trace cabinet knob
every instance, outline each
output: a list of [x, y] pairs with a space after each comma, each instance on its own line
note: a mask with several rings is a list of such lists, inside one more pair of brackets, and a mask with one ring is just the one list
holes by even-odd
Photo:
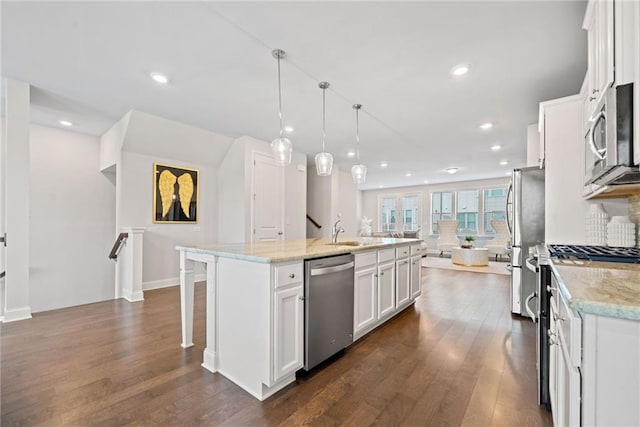
[[295, 274], [291, 273], [290, 275], [289, 273], [289, 278], [293, 278], [291, 279], [295, 278]]
[[595, 94], [599, 92], [599, 89], [592, 89], [592, 94]]
[[382, 272], [381, 271], [380, 276], [383, 276], [384, 274], [384, 272]]
[[283, 233], [284, 232], [280, 231], [276, 234], [281, 235], [283, 235]]
[[589, 101], [593, 101], [597, 99], [596, 98], [595, 96], [591, 96], [590, 98], [589, 96]]
[[305, 299], [305, 297], [303, 296], [299, 296], [299, 298], [297, 298], [301, 301], [304, 301]]

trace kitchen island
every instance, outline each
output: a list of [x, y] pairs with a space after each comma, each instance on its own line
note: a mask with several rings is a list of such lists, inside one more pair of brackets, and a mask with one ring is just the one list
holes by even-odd
[[311, 239], [284, 241], [176, 247], [180, 254], [180, 278], [182, 337], [182, 347], [192, 347], [193, 341], [194, 263], [199, 262], [206, 264], [206, 341], [202, 366], [212, 372], [219, 372], [257, 398], [263, 400], [294, 381], [296, 372], [303, 366], [304, 346], [304, 261], [347, 253], [355, 253], [354, 314], [354, 334], [356, 339], [383, 323], [411, 304], [420, 293], [420, 276], [421, 240], [413, 239], [375, 238], [343, 239], [335, 244], [325, 239]]

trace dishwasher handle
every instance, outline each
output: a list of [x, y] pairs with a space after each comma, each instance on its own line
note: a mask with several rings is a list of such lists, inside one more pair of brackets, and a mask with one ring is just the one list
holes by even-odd
[[354, 267], [354, 263], [352, 260], [351, 262], [334, 266], [312, 269], [310, 271], [310, 276], [315, 276], [333, 273], [343, 271]]

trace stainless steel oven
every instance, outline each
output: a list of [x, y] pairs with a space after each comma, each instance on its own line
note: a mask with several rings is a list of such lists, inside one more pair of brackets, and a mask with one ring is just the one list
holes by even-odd
[[585, 135], [584, 143], [585, 161], [585, 184], [609, 185], [635, 183], [640, 182], [640, 173], [634, 165], [633, 158], [633, 83], [609, 88], [602, 97], [593, 115], [590, 119], [591, 125]]

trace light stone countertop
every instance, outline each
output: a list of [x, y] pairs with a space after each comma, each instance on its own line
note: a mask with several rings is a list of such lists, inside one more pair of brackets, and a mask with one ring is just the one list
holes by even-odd
[[635, 264], [561, 260], [552, 260], [552, 265], [559, 283], [560, 291], [568, 302], [570, 308], [583, 313], [634, 320], [640, 320], [640, 265]]
[[403, 244], [421, 243], [422, 239], [392, 238], [370, 238], [340, 237], [337, 242], [351, 242], [356, 241], [360, 242], [362, 246], [331, 245], [329, 239], [306, 239], [262, 242], [250, 242], [230, 244], [221, 244], [186, 246], [176, 246], [177, 250], [189, 252], [264, 263], [271, 263], [315, 258], [396, 246]]

